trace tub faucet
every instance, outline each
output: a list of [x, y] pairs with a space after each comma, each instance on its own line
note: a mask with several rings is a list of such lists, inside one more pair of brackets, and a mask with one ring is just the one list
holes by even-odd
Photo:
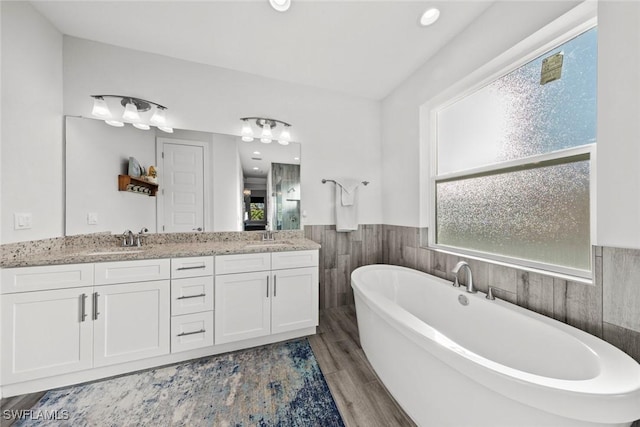
[[471, 269], [468, 263], [464, 261], [459, 261], [451, 272], [455, 274], [455, 278], [453, 286], [459, 287], [460, 285], [458, 277], [458, 274], [461, 269], [466, 268], [467, 270], [467, 278], [466, 283], [467, 292], [472, 293], [476, 293], [477, 291], [473, 284], [472, 274]]

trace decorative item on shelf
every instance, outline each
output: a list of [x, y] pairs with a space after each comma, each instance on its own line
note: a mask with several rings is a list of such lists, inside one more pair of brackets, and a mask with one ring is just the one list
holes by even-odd
[[118, 175], [118, 191], [125, 191], [148, 195], [151, 196], [156, 196], [158, 188], [158, 184], [149, 182], [143, 179], [143, 177], [133, 177], [129, 175]]
[[128, 174], [129, 176], [134, 177], [140, 177], [142, 174], [142, 170], [141, 166], [138, 161], [138, 160], [133, 157], [129, 157]]
[[255, 134], [250, 121], [255, 121], [256, 126], [257, 125], [260, 132], [260, 141], [264, 143], [271, 143], [274, 138], [272, 130], [280, 124], [284, 126], [277, 139], [279, 144], [284, 145], [288, 145], [291, 140], [290, 130], [291, 124], [276, 119], [257, 117], [242, 117], [243, 124], [241, 132], [242, 140], [246, 142], [253, 142]]
[[155, 167], [153, 166], [149, 166], [147, 173], [145, 177], [148, 182], [155, 184], [157, 184], [157, 171]]
[[[167, 125], [166, 116], [167, 107], [153, 102], [130, 96], [114, 95], [91, 95], [94, 99], [94, 103], [92, 111], [92, 116], [102, 119], [108, 124], [112, 126], [121, 127], [126, 123], [131, 123], [134, 127], [144, 130], [149, 130], [150, 126], [154, 126], [163, 131], [169, 133], [173, 133], [173, 128]], [[114, 116], [111, 111], [114, 109], [120, 109], [120, 106], [124, 108], [123, 112]], [[108, 104], [106, 99], [115, 99], [120, 101], [111, 102], [111, 106]]]

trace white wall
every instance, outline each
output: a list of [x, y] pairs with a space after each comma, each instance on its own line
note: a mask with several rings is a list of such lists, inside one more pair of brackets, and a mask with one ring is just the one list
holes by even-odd
[[218, 231], [242, 231], [242, 213], [240, 204], [242, 195], [242, 182], [238, 182], [240, 175], [241, 168], [237, 146], [237, 138], [232, 136], [216, 134], [213, 137], [212, 154], [213, 192], [214, 196], [213, 203], [213, 230]]
[[380, 223], [382, 219], [380, 198], [381, 182], [380, 103], [305, 86], [286, 83], [253, 75], [131, 50], [65, 36], [64, 41], [64, 114], [89, 116], [91, 112], [91, 94], [127, 94], [155, 101], [167, 106], [171, 124], [179, 128], [239, 135], [241, 127], [240, 117], [257, 115], [277, 118], [293, 124], [291, 139], [302, 142], [302, 209], [307, 212], [306, 224], [335, 224], [333, 209], [333, 186], [320, 183], [322, 178], [351, 177], [372, 181], [360, 194], [360, 223]]
[[617, 247], [640, 248], [640, 169], [638, 165], [640, 161], [640, 2], [629, 2], [600, 1], [598, 8], [599, 27], [598, 32], [598, 113], [597, 174], [597, 245]]
[[383, 165], [382, 174], [383, 224], [414, 226], [428, 226], [426, 218], [420, 216], [420, 158], [426, 154], [420, 152], [420, 107], [442, 91], [457, 82], [573, 7], [576, 2], [497, 2], [447, 45], [382, 101], [382, 150]]
[[[63, 153], [62, 56], [63, 42], [61, 34], [27, 2], [4, 2], [0, 3], [1, 13], [1, 102], [2, 118], [1, 141], [1, 206], [0, 215], [2, 243], [36, 239], [62, 235], [64, 223], [63, 210]], [[13, 230], [13, 216], [15, 212], [32, 213], [33, 225], [30, 230]]]
[[[132, 127], [115, 128], [99, 120], [74, 117], [66, 117], [66, 221], [65, 234], [73, 235], [105, 231], [120, 233], [127, 229], [137, 232], [145, 226], [151, 232], [156, 232], [156, 198], [145, 195], [118, 191], [117, 175], [127, 174], [129, 157], [133, 155], [145, 168], [156, 163], [155, 136], [153, 132], [144, 132]], [[87, 216], [89, 212], [97, 214], [99, 224], [91, 225], [87, 223]]]

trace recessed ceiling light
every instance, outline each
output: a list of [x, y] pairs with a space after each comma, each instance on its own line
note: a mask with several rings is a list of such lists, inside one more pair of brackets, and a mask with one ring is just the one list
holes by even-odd
[[254, 170], [256, 171], [260, 169], [257, 167], [253, 167], [253, 171]]
[[440, 11], [436, 8], [431, 8], [424, 12], [420, 19], [420, 24], [423, 26], [427, 26], [431, 25], [437, 21], [440, 15]]
[[282, 12], [284, 12], [288, 10], [291, 4], [291, 0], [269, 0], [270, 5], [277, 11]]
[[300, 160], [300, 158], [298, 157], [294, 157], [294, 160]]
[[255, 155], [259, 155], [262, 154], [258, 151], [254, 151], [253, 154]]

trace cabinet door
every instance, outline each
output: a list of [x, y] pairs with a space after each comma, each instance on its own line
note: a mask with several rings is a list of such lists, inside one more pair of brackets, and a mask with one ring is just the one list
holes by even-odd
[[94, 287], [94, 297], [97, 302], [96, 311], [94, 315], [94, 366], [98, 367], [167, 354], [169, 353], [170, 337], [170, 300], [169, 293], [170, 285], [168, 280], [99, 286]]
[[270, 272], [247, 273], [223, 275], [215, 277], [215, 345], [268, 335], [270, 334], [270, 306], [269, 299], [271, 291]]
[[[2, 383], [8, 384], [78, 371], [92, 367], [92, 348], [91, 295], [93, 287], [78, 288], [2, 295], [1, 339], [2, 355]], [[87, 315], [83, 317], [83, 306]]]
[[273, 292], [271, 304], [272, 314], [272, 333], [279, 333], [318, 325], [319, 298], [318, 271], [318, 267], [273, 271]]

